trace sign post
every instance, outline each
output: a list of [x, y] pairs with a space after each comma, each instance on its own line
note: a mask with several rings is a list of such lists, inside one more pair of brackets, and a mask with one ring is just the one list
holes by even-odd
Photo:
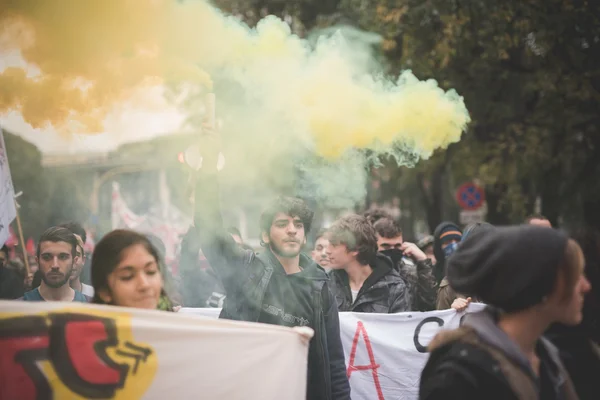
[[462, 209], [460, 213], [460, 224], [467, 225], [471, 223], [483, 222], [485, 215], [484, 205], [485, 203], [485, 192], [483, 188], [472, 182], [466, 182], [459, 187], [456, 192], [456, 199], [459, 205]]

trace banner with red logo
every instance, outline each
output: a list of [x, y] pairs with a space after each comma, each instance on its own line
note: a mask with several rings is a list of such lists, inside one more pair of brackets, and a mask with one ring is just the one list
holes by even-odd
[[188, 399], [305, 400], [308, 343], [312, 330], [202, 318], [174, 313], [75, 303], [0, 301], [0, 400], [71, 399]]

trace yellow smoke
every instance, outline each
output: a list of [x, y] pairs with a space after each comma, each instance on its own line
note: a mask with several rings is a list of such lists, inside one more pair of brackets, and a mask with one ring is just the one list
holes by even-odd
[[203, 93], [214, 91], [217, 97], [217, 114], [224, 119], [224, 150], [227, 161], [223, 179], [233, 185], [259, 183], [275, 186], [288, 185], [291, 174], [300, 171], [304, 180], [299, 185], [328, 202], [348, 206], [364, 197], [366, 157], [353, 149], [370, 149], [375, 155], [392, 154], [400, 164], [409, 164], [459, 140], [470, 118], [462, 98], [453, 91], [445, 92], [433, 81], [419, 81], [407, 70], [395, 81], [373, 76], [370, 69], [372, 58], [365, 48], [346, 42], [341, 34], [320, 38], [314, 46], [291, 33], [289, 26], [276, 17], [268, 16], [252, 30], [232, 17], [227, 17], [204, 1], [146, 0], [0, 0], [0, 53], [19, 51], [23, 59], [40, 73], [13, 67], [0, 72], [0, 112], [17, 111], [35, 128], [50, 126], [67, 133], [95, 133], [104, 131], [103, 123], [111, 112], [128, 109], [126, 105], [151, 106], [140, 94], [146, 88], [161, 85], [174, 92], [177, 104], [192, 122], [201, 120]]
[[[350, 147], [365, 148], [388, 145], [396, 140], [408, 144], [421, 156], [427, 157], [435, 149], [457, 141], [470, 118], [461, 97], [443, 92], [434, 82], [421, 82], [408, 73], [397, 82], [378, 81], [369, 76], [360, 63], [354, 63], [350, 49], [340, 37], [324, 40], [312, 51], [306, 42], [291, 34], [287, 25], [275, 17], [266, 17], [253, 31], [230, 17], [226, 17], [203, 1], [123, 0], [0, 0], [0, 45], [3, 50], [19, 49], [24, 59], [41, 71], [38, 76], [28, 77], [23, 69], [10, 68], [0, 73], [0, 112], [18, 109], [32, 126], [43, 127], [46, 123], [76, 133], [102, 132], [102, 123], [108, 112], [130, 98], [135, 90], [143, 86], [167, 83], [174, 84], [203, 85], [208, 91], [212, 86], [211, 75], [217, 74], [239, 84], [244, 95], [262, 105], [263, 115], [252, 114], [254, 119], [263, 119], [275, 123], [261, 122], [262, 129], [279, 130], [285, 126], [292, 136], [325, 157], [337, 157]], [[220, 113], [228, 113], [228, 104], [220, 103]], [[279, 136], [287, 133], [272, 131], [270, 135]], [[279, 113], [274, 119], [269, 113]]]

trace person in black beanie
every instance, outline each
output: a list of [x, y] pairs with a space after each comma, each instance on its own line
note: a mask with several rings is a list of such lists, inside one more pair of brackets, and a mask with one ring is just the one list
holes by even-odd
[[488, 305], [483, 311], [466, 315], [460, 329], [439, 332], [429, 345], [430, 357], [422, 373], [419, 399], [484, 399], [488, 400], [527, 399], [578, 399], [570, 379], [559, 358], [557, 349], [541, 335], [554, 321], [573, 326], [581, 322], [584, 294], [590, 290], [590, 285], [583, 274], [584, 257], [578, 244], [559, 231], [535, 226], [518, 226], [473, 232], [458, 248], [448, 262], [448, 280], [457, 291], [480, 299]]
[[462, 238], [462, 233], [459, 227], [455, 224], [451, 222], [444, 222], [437, 227], [434, 233], [434, 254], [436, 259], [436, 263], [434, 269], [434, 273], [439, 284], [436, 302], [436, 309], [441, 310], [449, 309], [458, 295], [450, 285], [446, 276], [446, 260], [453, 254]]

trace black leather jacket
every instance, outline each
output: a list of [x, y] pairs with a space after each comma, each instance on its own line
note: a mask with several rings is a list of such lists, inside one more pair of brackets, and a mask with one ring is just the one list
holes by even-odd
[[[344, 270], [333, 270], [330, 272], [332, 280], [332, 289], [340, 311], [379, 313], [394, 313], [398, 312], [411, 311], [411, 301], [409, 292], [403, 279], [400, 275], [393, 267], [391, 259], [379, 253], [376, 259], [372, 266], [373, 271], [364, 283], [359, 291], [355, 301], [352, 301], [352, 295], [349, 284], [348, 276]], [[365, 268], [371, 268], [366, 265]]]
[[[263, 300], [269, 288], [269, 283], [276, 268], [283, 268], [269, 250], [256, 256], [252, 251], [240, 249], [223, 227], [222, 219], [219, 208], [219, 190], [216, 178], [207, 176], [200, 176], [197, 183], [196, 198], [195, 225], [198, 230], [200, 243], [203, 253], [219, 277], [227, 294], [225, 302], [220, 318], [254, 322], [258, 321], [261, 313]], [[314, 352], [318, 361], [309, 366], [310, 376], [317, 378], [309, 381], [308, 394], [310, 400], [350, 400], [350, 388], [346, 373], [345, 359], [340, 337], [339, 317], [336, 303], [329, 289], [329, 280], [324, 270], [302, 253], [299, 266], [310, 270], [310, 280], [312, 284], [313, 316], [315, 335], [310, 344], [310, 352]]]

